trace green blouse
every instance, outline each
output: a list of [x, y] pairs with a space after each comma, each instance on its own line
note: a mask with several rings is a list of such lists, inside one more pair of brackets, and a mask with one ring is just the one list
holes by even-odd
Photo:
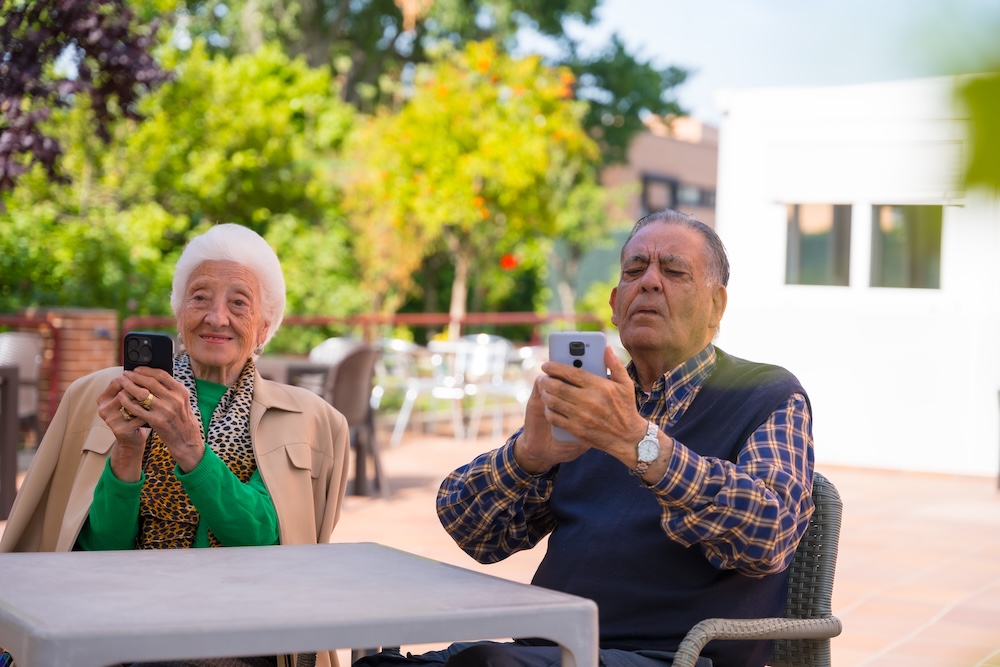
[[[193, 544], [196, 548], [209, 546], [208, 530], [211, 530], [224, 546], [249, 546], [278, 544], [280, 539], [276, 511], [258, 469], [244, 485], [211, 448], [206, 446], [205, 454], [201, 462], [188, 474], [175, 467], [175, 473], [201, 517]], [[90, 551], [134, 549], [139, 530], [140, 493], [145, 479], [144, 472], [138, 482], [130, 483], [120, 481], [111, 470], [110, 457], [95, 488], [93, 501], [86, 521], [77, 540], [77, 548]], [[196, 380], [199, 406], [206, 435], [212, 414], [228, 388], [224, 385]]]

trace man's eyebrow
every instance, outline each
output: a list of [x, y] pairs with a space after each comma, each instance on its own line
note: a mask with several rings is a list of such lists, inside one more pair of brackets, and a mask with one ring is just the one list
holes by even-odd
[[658, 262], [662, 265], [673, 265], [688, 268], [689, 264], [685, 257], [672, 253], [660, 254]]
[[645, 263], [649, 263], [649, 256], [644, 253], [637, 253], [632, 254], [625, 257], [623, 264], [629, 264], [637, 262]]

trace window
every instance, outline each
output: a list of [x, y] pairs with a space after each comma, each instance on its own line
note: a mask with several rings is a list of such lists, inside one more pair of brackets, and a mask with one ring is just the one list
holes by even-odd
[[943, 210], [940, 206], [921, 206], [875, 205], [872, 214], [872, 254], [871, 283], [873, 287], [927, 288], [936, 289], [940, 288], [940, 268]]
[[641, 178], [641, 206], [643, 215], [666, 208], [681, 209], [685, 207], [701, 207], [715, 209], [715, 191], [690, 184], [682, 183], [673, 177], [650, 173], [642, 173]]
[[687, 184], [679, 184], [677, 191], [677, 200], [680, 205], [695, 206], [701, 205], [702, 199], [702, 191], [698, 186]]
[[786, 284], [848, 286], [849, 280], [851, 205], [817, 204], [788, 204], [787, 209], [788, 232], [786, 263]]
[[678, 183], [675, 179], [658, 175], [646, 173], [642, 175], [641, 180], [642, 184], [641, 201], [643, 215], [666, 208], [675, 208], [677, 199], [676, 194]]

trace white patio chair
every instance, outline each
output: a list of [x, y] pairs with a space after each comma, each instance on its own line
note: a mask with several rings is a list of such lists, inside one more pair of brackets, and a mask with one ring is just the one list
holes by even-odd
[[492, 408], [493, 437], [498, 438], [502, 435], [505, 409], [511, 398], [515, 400], [523, 411], [531, 391], [533, 378], [526, 372], [526, 364], [533, 364], [533, 358], [523, 355], [510, 340], [496, 335], [478, 334], [463, 337], [465, 358], [463, 383], [466, 395], [473, 397], [467, 437], [478, 436], [483, 415], [487, 408]]
[[39, 406], [39, 394], [38, 387], [44, 347], [42, 337], [36, 332], [16, 332], [0, 332], [0, 365], [13, 365], [18, 367], [18, 389], [17, 412], [22, 431], [33, 430], [37, 436], [40, 425], [38, 416]]
[[464, 424], [461, 402], [465, 395], [463, 387], [455, 382], [449, 352], [441, 349], [432, 350], [412, 342], [399, 339], [382, 339], [379, 346], [381, 351], [376, 376], [376, 384], [372, 397], [373, 403], [377, 408], [387, 392], [396, 390], [404, 392], [403, 403], [397, 416], [389, 444], [394, 447], [399, 445], [418, 399], [421, 395], [450, 402], [452, 427], [456, 438], [464, 437]]

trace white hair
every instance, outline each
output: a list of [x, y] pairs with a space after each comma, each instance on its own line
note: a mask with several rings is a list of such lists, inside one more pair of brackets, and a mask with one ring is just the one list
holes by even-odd
[[171, 306], [175, 316], [179, 313], [190, 276], [200, 264], [206, 261], [232, 261], [247, 267], [260, 281], [262, 315], [268, 326], [265, 344], [273, 337], [282, 322], [286, 299], [285, 283], [280, 263], [274, 251], [262, 237], [251, 229], [238, 224], [226, 223], [214, 226], [204, 233], [189, 241], [177, 262], [173, 279], [171, 298]]

